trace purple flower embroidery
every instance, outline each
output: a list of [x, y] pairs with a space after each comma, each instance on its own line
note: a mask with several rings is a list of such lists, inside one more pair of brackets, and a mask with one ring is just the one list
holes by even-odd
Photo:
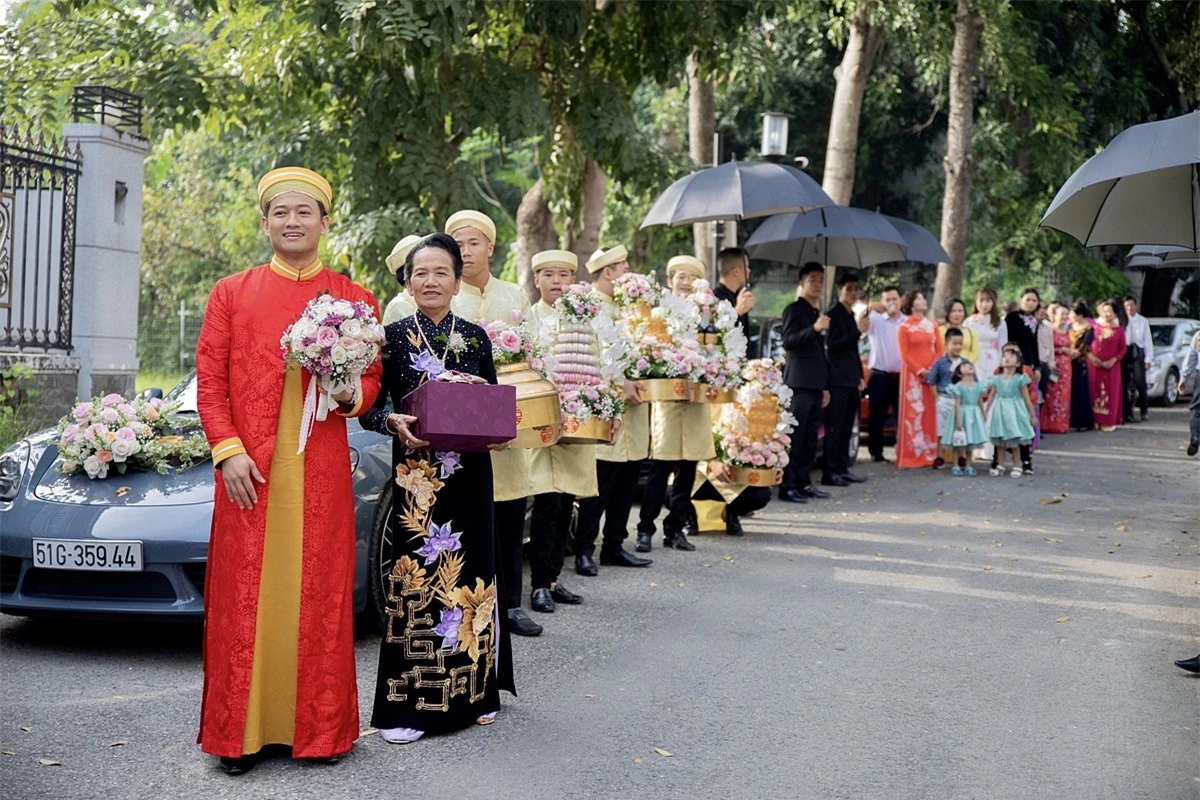
[[445, 371], [444, 367], [429, 351], [420, 351], [422, 352], [409, 354], [411, 365], [414, 369], [425, 374], [428, 378], [432, 379], [437, 377]]
[[425, 566], [434, 563], [439, 557], [442, 552], [455, 552], [461, 548], [460, 538], [462, 534], [451, 532], [451, 521], [440, 526], [435, 523], [430, 523], [428, 536], [421, 548], [417, 550], [416, 554], [424, 558]]
[[446, 479], [461, 468], [461, 456], [458, 452], [452, 451], [436, 451], [436, 457], [441, 463], [439, 478]]
[[443, 637], [442, 649], [453, 650], [458, 647], [458, 632], [463, 616], [463, 609], [456, 607], [451, 609], [441, 611], [440, 621], [433, 629], [434, 633]]

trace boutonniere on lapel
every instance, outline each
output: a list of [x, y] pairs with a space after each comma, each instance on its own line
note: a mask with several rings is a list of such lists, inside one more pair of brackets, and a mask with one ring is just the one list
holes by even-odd
[[476, 349], [480, 346], [477, 337], [466, 338], [461, 333], [453, 332], [448, 335], [444, 333], [440, 333], [433, 337], [433, 341], [441, 345], [445, 348], [445, 352], [453, 355], [456, 361], [464, 354], [469, 346]]

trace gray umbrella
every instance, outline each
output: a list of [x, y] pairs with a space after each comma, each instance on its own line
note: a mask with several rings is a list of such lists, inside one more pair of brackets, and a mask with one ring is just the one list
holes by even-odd
[[908, 247], [907, 254], [907, 260], [917, 262], [936, 264], [950, 261], [950, 257], [933, 234], [921, 225], [905, 220], [887, 215], [880, 215], [886, 220], [891, 223], [904, 239]]
[[1125, 262], [1125, 268], [1155, 268], [1196, 267], [1200, 266], [1200, 253], [1189, 248], [1174, 246], [1144, 245], [1137, 245], [1130, 249]]
[[731, 162], [699, 170], [676, 181], [660, 195], [641, 224], [641, 228], [657, 225], [675, 226], [707, 221], [733, 219], [741, 220], [834, 205], [815, 180], [802, 171], [790, 166], [766, 162]]
[[1150, 241], [1200, 250], [1200, 111], [1168, 119], [1134, 126], [1117, 135], [1106, 148], [1079, 167], [1061, 188], [1039, 224], [1069, 233], [1085, 246], [1138, 243]]
[[830, 206], [799, 214], [784, 214], [773, 216], [762, 223], [746, 243], [746, 249], [753, 258], [776, 261], [789, 264], [802, 264], [810, 261], [832, 266], [863, 267], [885, 262], [905, 260], [908, 246], [899, 231], [883, 216], [868, 210], [838, 206]]

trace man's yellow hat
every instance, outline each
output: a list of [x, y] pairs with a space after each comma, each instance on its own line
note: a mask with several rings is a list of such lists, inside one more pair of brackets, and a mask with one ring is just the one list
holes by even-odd
[[669, 279], [672, 274], [679, 271], [685, 271], [690, 273], [699, 279], [704, 279], [707, 273], [707, 269], [704, 263], [699, 259], [693, 256], [685, 255], [678, 255], [669, 260], [667, 266], [666, 274]]
[[578, 257], [574, 252], [563, 250], [554, 249], [539, 252], [532, 257], [532, 272], [537, 273], [540, 269], [555, 268], [562, 268], [574, 271], [578, 268]]
[[390, 254], [386, 257], [385, 262], [391, 274], [395, 275], [403, 267], [409, 253], [423, 238], [421, 235], [411, 234], [402, 238], [394, 247]]
[[472, 227], [484, 234], [494, 246], [496, 239], [496, 230], [495, 225], [489, 217], [479, 211], [471, 210], [461, 210], [450, 216], [445, 224], [445, 233], [451, 235], [457, 230], [464, 227]]
[[617, 245], [608, 249], [599, 249], [595, 251], [586, 263], [586, 267], [589, 274], [596, 274], [604, 268], [628, 260], [628, 251], [624, 245]]
[[283, 167], [271, 171], [261, 178], [258, 185], [258, 206], [264, 215], [271, 200], [286, 192], [296, 192], [306, 195], [323, 204], [326, 213], [330, 212], [333, 198], [331, 186], [326, 179], [314, 171], [301, 167]]

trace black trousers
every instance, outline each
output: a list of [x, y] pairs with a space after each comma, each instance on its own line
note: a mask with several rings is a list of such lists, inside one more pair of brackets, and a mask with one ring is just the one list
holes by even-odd
[[564, 564], [566, 547], [569, 534], [574, 499], [572, 495], [564, 493], [544, 493], [533, 497], [530, 527], [529, 558], [531, 571], [531, 589], [550, 588], [558, 579]]
[[822, 418], [822, 390], [797, 388], [793, 392], [790, 410], [798, 422], [793, 435], [790, 458], [779, 489], [781, 493], [789, 489], [800, 489], [811, 485], [811, 472], [815, 463], [819, 431]]
[[825, 476], [845, 474], [849, 469], [849, 447], [853, 425], [860, 406], [860, 395], [857, 387], [830, 387], [830, 402], [825, 411], [825, 419], [824, 472]]
[[1131, 345], [1123, 361], [1123, 368], [1122, 373], [1125, 398], [1124, 407], [1124, 418], [1126, 422], [1133, 419], [1135, 404], [1142, 415], [1146, 415], [1148, 411], [1148, 394], [1145, 367], [1145, 353], [1139, 345]]
[[523, 580], [523, 540], [526, 497], [515, 500], [496, 502], [494, 506], [495, 532], [499, 557], [499, 568], [503, 582], [503, 601], [505, 610], [518, 609], [522, 606]]
[[[656, 529], [655, 522], [665, 503], [669, 512], [663, 522], [664, 536], [671, 537], [696, 518], [695, 510], [691, 498], [697, 466], [696, 461], [669, 461], [651, 460], [649, 472], [641, 505], [638, 532], [653, 535]], [[668, 487], [668, 480], [673, 475], [673, 481]]]
[[600, 534], [601, 517], [604, 519], [602, 554], [614, 554], [622, 549], [624, 540], [628, 537], [627, 527], [642, 462], [611, 462], [597, 459], [598, 496], [581, 500], [575, 542], [575, 554], [594, 556], [596, 541]]
[[[726, 521], [764, 508], [771, 501], [771, 490], [765, 487], [751, 487], [747, 486], [732, 501], [726, 504], [724, 513]], [[697, 492], [693, 495], [693, 500], [702, 500], [724, 502], [724, 498], [709, 481], [705, 481]]]
[[884, 428], [889, 411], [898, 409], [900, 374], [871, 370], [868, 379], [867, 390], [869, 395], [868, 446], [871, 455], [882, 457]]

